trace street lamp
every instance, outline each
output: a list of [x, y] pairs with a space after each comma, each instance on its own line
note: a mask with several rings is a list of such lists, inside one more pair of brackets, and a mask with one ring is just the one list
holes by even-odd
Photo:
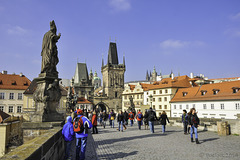
[[151, 104], [150, 108], [151, 106], [152, 108], [152, 100], [153, 96], [151, 95], [149, 95], [150, 100]]

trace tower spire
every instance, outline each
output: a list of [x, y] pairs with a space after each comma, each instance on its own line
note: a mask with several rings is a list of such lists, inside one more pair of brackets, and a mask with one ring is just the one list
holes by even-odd
[[102, 68], [104, 66], [104, 62], [103, 55], [102, 53]]
[[125, 65], [125, 52], [123, 55], [123, 65]]

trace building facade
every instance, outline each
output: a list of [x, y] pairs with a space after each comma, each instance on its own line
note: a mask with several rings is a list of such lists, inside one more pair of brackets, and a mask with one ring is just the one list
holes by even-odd
[[201, 86], [189, 88], [183, 88], [179, 89], [174, 97], [171, 101], [171, 111], [172, 109], [171, 116], [174, 117], [180, 117], [182, 114], [182, 110], [185, 109], [188, 111], [192, 108], [195, 108], [198, 113], [198, 118], [207, 118], [230, 119], [236, 119], [238, 114], [240, 113], [240, 81], [232, 81], [230, 82], [225, 82], [213, 84], [206, 84]]
[[113, 109], [116, 111], [121, 109], [122, 107], [122, 93], [124, 89], [124, 76], [126, 69], [125, 62], [125, 58], [123, 58], [123, 64], [119, 64], [118, 57], [117, 48], [116, 43], [110, 42], [109, 46], [108, 55], [108, 60], [106, 65], [104, 65], [104, 61], [102, 59], [102, 66], [101, 68], [103, 85], [102, 86], [102, 96], [98, 97], [94, 97], [94, 104], [96, 105], [101, 102], [103, 105], [103, 103], [107, 105], [109, 109]]
[[23, 95], [24, 91], [28, 88], [31, 82], [30, 80], [21, 73], [19, 75], [11, 74], [7, 74], [6, 70], [5, 72], [4, 70], [1, 74], [0, 72], [0, 110], [7, 113], [11, 115], [17, 116], [21, 116], [22, 115], [23, 103]]

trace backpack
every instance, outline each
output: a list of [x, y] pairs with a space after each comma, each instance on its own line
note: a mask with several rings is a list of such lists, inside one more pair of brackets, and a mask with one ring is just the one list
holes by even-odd
[[74, 132], [79, 133], [83, 133], [84, 129], [84, 127], [82, 117], [84, 116], [82, 116], [75, 118], [75, 119], [73, 123], [73, 128]]
[[134, 118], [133, 113], [130, 113], [130, 118]]
[[142, 114], [140, 112], [138, 115], [139, 120], [140, 119], [142, 119]]

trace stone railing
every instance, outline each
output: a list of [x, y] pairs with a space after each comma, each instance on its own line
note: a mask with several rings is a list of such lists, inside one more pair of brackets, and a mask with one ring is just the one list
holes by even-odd
[[12, 159], [20, 160], [25, 159], [31, 159], [38, 160], [45, 159], [62, 160], [64, 157], [64, 141], [61, 134], [62, 128], [60, 127], [56, 127], [58, 128], [50, 129], [43, 134], [33, 139], [28, 141], [22, 145], [14, 149], [10, 152], [1, 158], [1, 159], [5, 160]]
[[[205, 118], [200, 118], [200, 123], [199, 130], [203, 130], [219, 132], [218, 131], [217, 123], [220, 122], [227, 122], [229, 129], [230, 134], [236, 134], [240, 135], [240, 118], [236, 119], [221, 119]], [[169, 118], [170, 122], [170, 125], [175, 126], [179, 126], [183, 127], [182, 120], [180, 117], [171, 117]]]

